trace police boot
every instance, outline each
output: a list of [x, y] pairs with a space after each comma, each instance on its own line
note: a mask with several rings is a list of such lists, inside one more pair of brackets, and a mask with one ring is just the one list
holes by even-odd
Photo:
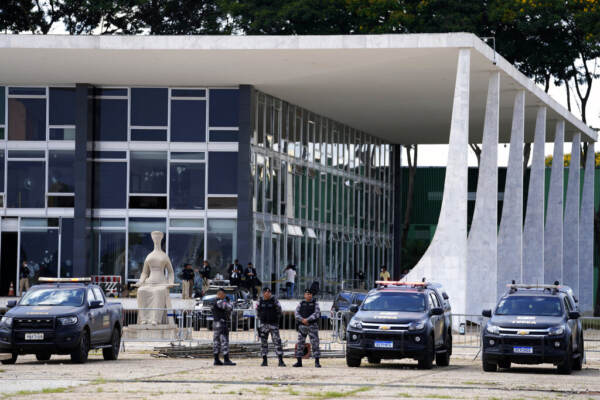
[[220, 355], [216, 354], [214, 356], [214, 364], [212, 365], [219, 366], [223, 365], [223, 361], [222, 363], [220, 359], [219, 360], [219, 356]]
[[283, 360], [283, 356], [281, 354], [279, 357], [279, 361], [278, 366], [281, 367], [285, 367], [286, 365]]
[[224, 355], [224, 360], [223, 365], [230, 366], [235, 366], [236, 364], [229, 359], [229, 355], [227, 354]]
[[315, 358], [315, 367], [317, 368], [321, 368], [321, 364], [320, 363], [319, 358]]
[[265, 367], [268, 366], [267, 356], [263, 356], [263, 360], [261, 366]]
[[297, 361], [294, 365], [293, 363], [293, 367], [302, 367], [302, 359], [301, 357], [297, 357]]

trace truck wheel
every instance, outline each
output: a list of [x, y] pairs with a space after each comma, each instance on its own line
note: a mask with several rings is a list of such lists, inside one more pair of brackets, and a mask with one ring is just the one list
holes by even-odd
[[231, 321], [231, 331], [234, 332], [238, 330], [238, 321], [239, 321], [238, 317], [233, 317]]
[[509, 369], [511, 366], [511, 361], [507, 360], [499, 360], [498, 363], [498, 367], [502, 369]]
[[36, 359], [39, 361], [46, 361], [50, 360], [51, 356], [51, 354], [49, 353], [36, 353]]
[[113, 331], [110, 344], [112, 346], [108, 348], [103, 348], [103, 356], [104, 360], [117, 360], [119, 355], [120, 347], [121, 337], [119, 329], [115, 327]]
[[487, 356], [484, 354], [482, 356], [482, 365], [483, 371], [488, 372], [496, 372], [497, 370], [497, 364], [489, 361], [488, 360]]
[[558, 368], [558, 372], [561, 374], [567, 375], [571, 374], [573, 367], [573, 355], [571, 345], [569, 344], [568, 350], [565, 356], [565, 359], [557, 366]]
[[210, 331], [214, 330], [213, 329], [213, 323], [211, 322], [207, 322], [207, 329]]
[[11, 365], [16, 363], [18, 357], [18, 353], [14, 352], [13, 351], [12, 356], [10, 359], [1, 360], [1, 363], [4, 365]]
[[381, 359], [377, 357], [368, 356], [368, 362], [371, 364], [379, 364], [381, 363]]
[[582, 337], [580, 337], [579, 344], [578, 349], [579, 347], [578, 356], [574, 361], [573, 364], [573, 370], [577, 371], [581, 371], [582, 369], [585, 351], [584, 350], [584, 342]]
[[90, 341], [89, 332], [85, 329], [81, 336], [78, 347], [71, 353], [71, 361], [74, 363], [85, 363], [87, 360], [90, 347]]
[[345, 320], [343, 320], [341, 326], [340, 340], [345, 341], [347, 340], [347, 325]]
[[433, 339], [432, 337], [428, 339], [428, 343], [426, 348], [425, 350], [425, 354], [422, 358], [418, 360], [418, 368], [421, 369], [431, 369], [433, 365], [433, 361], [435, 353], [434, 348]]
[[248, 331], [250, 327], [250, 323], [248, 319], [244, 319], [243, 328], [244, 331]]
[[350, 356], [347, 352], [346, 357], [346, 362], [348, 367], [360, 367], [361, 363], [361, 359], [360, 357], [356, 357]]

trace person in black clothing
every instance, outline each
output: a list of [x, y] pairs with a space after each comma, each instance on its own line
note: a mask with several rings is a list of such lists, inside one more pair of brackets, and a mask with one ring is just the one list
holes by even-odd
[[242, 266], [237, 259], [235, 261], [234, 259], [234, 264], [231, 264], [228, 269], [228, 273], [230, 282], [231, 285], [235, 286], [239, 286], [241, 283], [241, 279], [243, 275], [244, 271]]
[[257, 298], [257, 292], [258, 292], [256, 287], [260, 285], [260, 282], [257, 276], [257, 270], [253, 266], [249, 261], [248, 266], [244, 272], [245, 280], [245, 284], [248, 290], [252, 291], [253, 300]]
[[203, 260], [203, 266], [201, 267], [199, 272], [203, 282], [202, 283], [202, 292], [205, 293], [209, 286], [209, 280], [211, 276], [211, 268], [207, 260]]
[[268, 366], [267, 360], [268, 348], [268, 340], [269, 332], [276, 349], [276, 354], [279, 360], [279, 367], [285, 367], [285, 364], [283, 360], [283, 350], [279, 330], [279, 321], [282, 315], [282, 307], [278, 300], [273, 296], [269, 287], [265, 287], [263, 290], [263, 297], [260, 298], [256, 308], [258, 318], [260, 322], [260, 326], [258, 330], [261, 341], [261, 354], [263, 358], [262, 366]]
[[190, 299], [192, 295], [192, 291], [194, 283], [195, 273], [193, 269], [191, 264], [187, 263], [186, 262], [180, 276], [182, 281], [182, 299]]

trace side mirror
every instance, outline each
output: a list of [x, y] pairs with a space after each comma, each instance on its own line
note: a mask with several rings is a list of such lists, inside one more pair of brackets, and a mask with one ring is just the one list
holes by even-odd
[[577, 311], [571, 311], [570, 313], [569, 311], [568, 318], [571, 319], [579, 319], [580, 317], [580, 313]]
[[449, 298], [448, 294], [445, 292], [444, 293], [443, 291], [442, 296], [444, 300], [448, 300]]
[[357, 313], [359, 308], [358, 306], [354, 304], [349, 307], [349, 311], [353, 313]]
[[487, 309], [482, 311], [482, 316], [484, 317], [491, 318], [492, 316], [492, 311], [489, 309]]
[[12, 308], [16, 306], [17, 302], [16, 300], [11, 300], [7, 302], [7, 307], [8, 309]]
[[436, 316], [437, 315], [443, 315], [444, 313], [444, 309], [439, 307], [435, 307], [430, 310], [430, 315]]
[[103, 305], [102, 301], [98, 300], [94, 300], [90, 302], [89, 307], [90, 309], [94, 309], [101, 308]]

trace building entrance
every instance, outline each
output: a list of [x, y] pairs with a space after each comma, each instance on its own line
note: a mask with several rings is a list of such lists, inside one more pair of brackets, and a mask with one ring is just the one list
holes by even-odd
[[0, 296], [7, 296], [11, 282], [12, 282], [16, 293], [18, 284], [17, 279], [17, 259], [18, 237], [18, 232], [1, 232], [0, 267]]

